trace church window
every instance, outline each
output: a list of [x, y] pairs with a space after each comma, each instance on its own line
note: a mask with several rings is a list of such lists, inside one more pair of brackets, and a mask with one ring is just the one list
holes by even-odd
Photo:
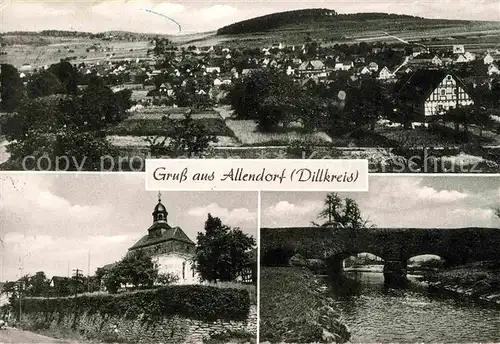
[[158, 220], [164, 220], [164, 214], [160, 213], [159, 215], [158, 213]]
[[186, 265], [185, 267], [186, 263], [184, 261], [182, 264], [182, 278], [185, 279], [185, 269]]

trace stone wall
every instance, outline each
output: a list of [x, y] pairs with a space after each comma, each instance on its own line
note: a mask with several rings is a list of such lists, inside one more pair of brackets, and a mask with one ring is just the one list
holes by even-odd
[[206, 322], [183, 318], [178, 316], [155, 319], [149, 319], [141, 315], [134, 319], [128, 319], [124, 317], [104, 317], [99, 314], [92, 314], [84, 313], [80, 315], [76, 314], [46, 313], [33, 313], [24, 315], [21, 324], [22, 328], [32, 330], [48, 329], [65, 333], [72, 332], [76, 335], [105, 342], [138, 343], [184, 343], [188, 344], [201, 343], [212, 335], [232, 331], [245, 331], [256, 335], [257, 327], [257, 311], [256, 306], [251, 306], [247, 321], [224, 321]]

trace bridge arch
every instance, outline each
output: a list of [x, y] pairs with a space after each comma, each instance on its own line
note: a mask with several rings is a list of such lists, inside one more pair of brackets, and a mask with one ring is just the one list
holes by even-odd
[[361, 257], [366, 256], [379, 261], [383, 264], [385, 260], [383, 256], [380, 252], [368, 250], [363, 250], [347, 250], [331, 254], [327, 259], [328, 265], [332, 271], [336, 273], [342, 271], [346, 265], [345, 262], [351, 257], [359, 259], [361, 254]]
[[428, 254], [426, 253], [424, 254], [415, 255], [407, 259], [407, 267], [414, 270], [425, 269], [425, 270], [429, 269], [440, 268], [450, 265], [450, 260], [440, 255], [432, 254]]

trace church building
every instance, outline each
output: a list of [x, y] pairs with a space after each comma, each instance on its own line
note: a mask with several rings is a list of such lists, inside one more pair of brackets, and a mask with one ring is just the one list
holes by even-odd
[[184, 232], [180, 227], [172, 227], [168, 222], [168, 213], [166, 208], [161, 201], [161, 194], [159, 193], [158, 198], [158, 202], [152, 214], [153, 220], [153, 224], [147, 229], [148, 233], [141, 238], [136, 244], [129, 248], [128, 254], [143, 250], [158, 266], [159, 273], [169, 273], [178, 276], [177, 284], [194, 284], [199, 283], [199, 278], [197, 273], [194, 268], [193, 259], [196, 245]]

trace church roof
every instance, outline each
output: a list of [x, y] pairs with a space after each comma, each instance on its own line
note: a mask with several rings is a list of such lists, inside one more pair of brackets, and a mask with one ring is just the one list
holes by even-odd
[[169, 241], [180, 241], [192, 245], [196, 245], [184, 232], [180, 227], [170, 227], [167, 223], [155, 222], [148, 230], [149, 233], [154, 230], [161, 229], [161, 236], [152, 236], [148, 234], [142, 237], [137, 243], [132, 246], [129, 250], [133, 250]]

